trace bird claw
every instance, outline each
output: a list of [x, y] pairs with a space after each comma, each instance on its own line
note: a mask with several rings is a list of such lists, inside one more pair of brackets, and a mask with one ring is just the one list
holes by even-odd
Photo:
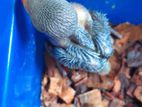
[[110, 65], [108, 63], [108, 59], [111, 55], [113, 51], [110, 35], [110, 28], [108, 24], [108, 21], [104, 14], [103, 14], [96, 12], [95, 11], [95, 15], [93, 12], [92, 16], [93, 22], [92, 29], [90, 34], [84, 29], [80, 27], [76, 30], [74, 37], [77, 42], [77, 44], [71, 41], [66, 44], [66, 48], [58, 47], [53, 48], [52, 51], [53, 56], [62, 64], [67, 67], [74, 69], [82, 69], [89, 72], [94, 72], [103, 73], [110, 69]]

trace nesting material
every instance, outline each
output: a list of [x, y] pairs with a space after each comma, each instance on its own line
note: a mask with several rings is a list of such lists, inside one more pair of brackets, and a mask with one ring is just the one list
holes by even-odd
[[74, 105], [72, 104], [67, 105], [65, 104], [59, 104], [55, 103], [57, 104], [52, 104], [48, 107], [74, 107]]
[[52, 77], [51, 79], [50, 77], [50, 83], [48, 92], [54, 95], [59, 95], [62, 91], [62, 87], [63, 81], [57, 78]]
[[142, 86], [138, 86], [134, 92], [134, 96], [142, 103]]
[[66, 86], [63, 86], [62, 89], [62, 91], [59, 95], [59, 97], [63, 100], [68, 104], [70, 104], [74, 98], [75, 94], [75, 90], [70, 87]]
[[101, 75], [93, 73], [89, 73], [85, 71], [77, 70], [71, 70], [67, 68], [64, 69], [67, 75], [64, 78], [64, 76], [60, 74], [59, 70], [56, 66], [55, 60], [46, 54], [46, 64], [47, 68], [46, 68], [42, 83], [42, 87], [41, 100], [44, 106], [47, 107], [75, 107], [73, 106], [80, 107], [141, 107], [142, 105], [142, 69], [141, 64], [142, 60], [140, 56], [142, 55], [142, 40], [141, 42], [142, 34], [142, 30], [141, 25], [136, 26], [129, 23], [124, 23], [115, 27], [115, 29], [119, 31], [122, 35], [122, 38], [118, 39], [115, 38], [113, 39], [114, 43], [114, 47], [115, 51], [113, 55], [109, 60], [109, 61], [111, 65], [111, 70], [109, 74], [107, 75]]
[[115, 79], [114, 82], [113, 92], [118, 93], [120, 91], [121, 87], [121, 83], [119, 79]]
[[81, 106], [82, 107], [103, 107], [102, 99], [100, 91], [98, 89], [94, 89], [94, 90], [88, 92], [80, 95], [78, 96]]

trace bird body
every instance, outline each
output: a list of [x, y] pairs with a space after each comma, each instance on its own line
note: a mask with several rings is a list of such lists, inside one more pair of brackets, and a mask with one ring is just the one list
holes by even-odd
[[65, 0], [24, 0], [24, 4], [31, 18], [33, 24], [37, 30], [46, 34], [50, 39], [51, 37], [51, 43], [54, 45], [50, 51], [54, 57], [58, 60], [58, 62], [70, 68], [77, 69], [81, 69], [85, 70], [89, 72], [96, 72], [100, 73], [108, 71], [110, 66], [108, 61], [109, 55], [110, 57], [113, 51], [112, 46], [112, 44], [110, 38], [110, 28], [108, 24], [108, 21], [104, 14], [102, 14], [98, 12], [93, 12], [91, 15], [90, 13], [85, 7], [79, 4], [74, 3], [70, 3]]

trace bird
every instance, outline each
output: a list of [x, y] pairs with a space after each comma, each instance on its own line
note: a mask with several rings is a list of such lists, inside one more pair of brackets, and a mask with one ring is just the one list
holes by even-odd
[[71, 69], [79, 69], [84, 70], [88, 72], [103, 74], [107, 74], [109, 73], [111, 68], [109, 60], [109, 58], [113, 53], [113, 45], [110, 34], [111, 34], [111, 27], [109, 26], [109, 22], [106, 16], [107, 15], [97, 11], [90, 11], [82, 5], [78, 3], [71, 3], [66, 0], [23, 0], [23, 3], [26, 10], [30, 17], [34, 27], [40, 32], [44, 33], [52, 44], [52, 48], [48, 50], [55, 59], [61, 64]]

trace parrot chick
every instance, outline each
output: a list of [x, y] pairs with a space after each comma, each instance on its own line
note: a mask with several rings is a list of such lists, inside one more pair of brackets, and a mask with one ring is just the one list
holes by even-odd
[[[108, 73], [110, 69], [110, 65], [108, 61], [108, 58], [112, 55], [113, 51], [112, 44], [110, 36], [110, 27], [108, 23], [108, 20], [104, 14], [97, 12], [93, 12], [90, 14], [86, 8], [81, 5], [76, 3], [72, 3], [72, 4], [65, 0], [23, 0], [23, 3], [31, 18], [33, 24], [36, 29], [41, 32], [45, 33], [48, 38], [53, 45], [51, 49], [49, 49], [49, 51], [54, 58], [61, 64], [62, 64], [67, 67], [73, 69], [82, 69], [89, 72], [94, 72], [102, 74], [103, 74], [107, 71]], [[85, 27], [89, 25], [89, 30]]]

